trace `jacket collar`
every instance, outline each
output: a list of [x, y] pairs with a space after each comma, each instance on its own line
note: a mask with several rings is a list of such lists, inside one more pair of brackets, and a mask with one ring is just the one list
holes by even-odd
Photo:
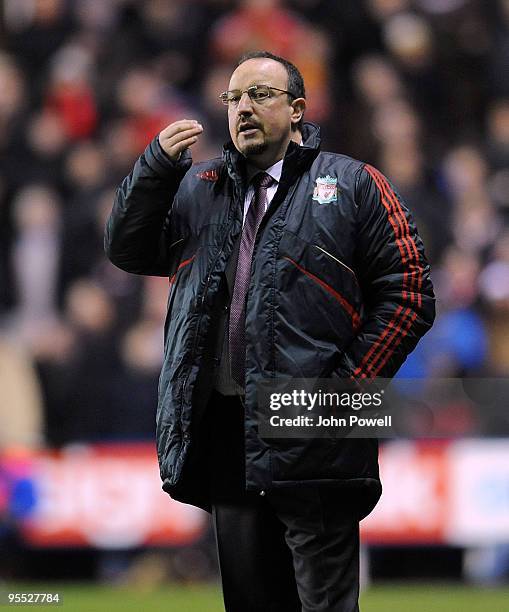
[[[319, 126], [310, 122], [305, 122], [303, 126], [302, 133], [303, 143], [300, 145], [292, 141], [289, 144], [284, 158], [283, 167], [283, 174], [287, 177], [299, 175], [303, 173], [312, 163], [319, 153], [321, 140]], [[246, 176], [246, 164], [244, 156], [236, 149], [231, 139], [223, 146], [223, 159], [230, 177], [236, 182], [243, 182]]]

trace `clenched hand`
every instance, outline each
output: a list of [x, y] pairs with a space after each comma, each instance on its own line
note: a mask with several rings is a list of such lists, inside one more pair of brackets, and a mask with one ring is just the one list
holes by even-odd
[[203, 130], [202, 125], [195, 120], [189, 120], [185, 119], [174, 122], [162, 130], [159, 135], [159, 142], [162, 148], [172, 161], [177, 161], [184, 150], [195, 143]]

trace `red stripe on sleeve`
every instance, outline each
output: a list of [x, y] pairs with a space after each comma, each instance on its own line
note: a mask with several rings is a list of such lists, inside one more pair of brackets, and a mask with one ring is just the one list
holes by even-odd
[[[376, 169], [366, 164], [365, 169], [374, 181], [380, 193], [381, 201], [388, 213], [388, 219], [394, 232], [402, 263], [417, 269], [417, 278], [405, 270], [403, 274], [402, 299], [408, 303], [406, 307], [399, 305], [388, 325], [363, 358], [359, 367], [355, 371], [353, 375], [357, 376], [362, 373], [361, 378], [372, 377], [378, 373], [408, 332], [417, 315], [410, 307], [416, 302], [421, 306], [421, 297], [419, 292], [422, 282], [422, 268], [419, 264], [419, 257], [416, 245], [410, 234], [407, 220], [398, 198], [383, 175]], [[375, 366], [386, 350], [388, 351], [383, 359], [375, 369]], [[394, 345], [388, 350], [391, 344]]]

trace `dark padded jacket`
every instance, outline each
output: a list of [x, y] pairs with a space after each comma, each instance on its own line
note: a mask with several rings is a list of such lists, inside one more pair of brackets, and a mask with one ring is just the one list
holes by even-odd
[[[259, 438], [254, 414], [257, 381], [264, 378], [392, 377], [421, 337], [431, 327], [434, 317], [434, 298], [427, 260], [410, 213], [386, 178], [373, 167], [340, 154], [320, 152], [319, 127], [305, 123], [302, 147], [291, 142], [285, 156], [280, 185], [263, 219], [256, 238], [246, 310], [246, 411], [245, 415], [246, 489], [256, 491], [295, 485], [347, 486], [364, 492], [363, 516], [371, 510], [380, 496], [377, 441], [366, 439], [288, 439], [271, 442]], [[199, 424], [211, 385], [207, 377], [207, 340], [214, 325], [214, 307], [224, 270], [241, 230], [245, 187], [243, 159], [230, 142], [219, 158], [193, 165], [187, 150], [176, 164], [167, 157], [155, 137], [119, 188], [105, 234], [105, 249], [112, 263], [131, 273], [168, 276], [170, 286], [164, 340], [164, 363], [160, 378], [157, 417], [157, 449], [164, 490], [178, 500], [210, 509], [204, 470], [206, 459]], [[327, 194], [319, 184], [328, 179], [333, 191]]]

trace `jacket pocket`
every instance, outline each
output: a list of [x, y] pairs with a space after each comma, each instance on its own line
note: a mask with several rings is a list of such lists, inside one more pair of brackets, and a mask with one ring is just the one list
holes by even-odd
[[344, 322], [346, 327], [356, 333], [362, 322], [362, 295], [355, 271], [337, 254], [330, 249], [316, 243], [311, 243], [292, 233], [285, 230], [279, 245], [279, 260], [285, 264], [281, 266], [282, 282], [281, 289], [295, 294], [295, 306], [304, 301], [303, 307], [307, 312], [307, 316], [313, 319], [321, 314]]
[[167, 304], [167, 310], [164, 328], [164, 346], [166, 351], [169, 324], [172, 318], [177, 291], [177, 287], [181, 288], [183, 282], [188, 275], [191, 267], [197, 255], [197, 251], [181, 260], [180, 260], [174, 272], [169, 278], [169, 288]]
[[353, 330], [357, 330], [360, 325], [361, 321], [360, 313], [355, 308], [344, 296], [331, 285], [321, 278], [305, 268], [288, 256], [283, 256], [283, 259], [287, 260], [299, 270], [303, 274], [329, 294], [340, 305], [350, 318]]
[[195, 258], [196, 254], [196, 253], [186, 259], [183, 260], [178, 264], [177, 269], [173, 275], [169, 278], [169, 282], [170, 288], [176, 284], [176, 280], [178, 276], [180, 271], [187, 266], [192, 263]]
[[313, 248], [314, 247], [323, 253], [332, 260], [352, 274], [354, 279], [358, 283], [356, 274], [355, 273], [352, 268], [351, 268], [342, 261], [328, 251], [322, 247], [316, 244], [313, 244]]

